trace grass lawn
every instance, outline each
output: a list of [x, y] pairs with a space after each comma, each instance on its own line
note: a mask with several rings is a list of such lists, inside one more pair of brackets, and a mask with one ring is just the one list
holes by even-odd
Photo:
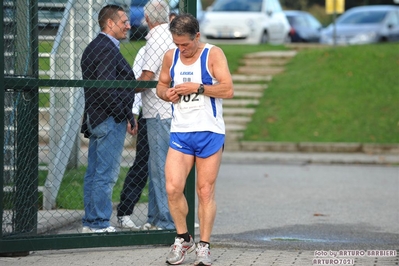
[[287, 65], [285, 73], [273, 77], [258, 106], [252, 120], [245, 131], [244, 139], [254, 141], [309, 142], [350, 142], [373, 143], [399, 143], [399, 44], [383, 44], [317, 49], [302, 51]]
[[[86, 166], [82, 166], [76, 169], [67, 170], [62, 181], [56, 201], [57, 208], [64, 209], [83, 209], [83, 178], [86, 170]], [[115, 202], [119, 202], [120, 198], [120, 193], [123, 187], [123, 185], [127, 172], [129, 168], [125, 167], [121, 167], [121, 168], [117, 182], [114, 187], [112, 201]], [[42, 186], [44, 185], [47, 175], [47, 171], [39, 171], [39, 185]], [[148, 184], [144, 189], [139, 202], [148, 202]], [[38, 204], [42, 204], [42, 199], [40, 199]]]

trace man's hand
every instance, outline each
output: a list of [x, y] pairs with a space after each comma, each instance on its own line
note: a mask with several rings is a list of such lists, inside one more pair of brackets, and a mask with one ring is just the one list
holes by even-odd
[[127, 126], [127, 131], [130, 135], [134, 136], [137, 135], [138, 131], [138, 125], [136, 117], [134, 120], [135, 120], [134, 122], [134, 126], [131, 125], [131, 124], [129, 120]]
[[178, 94], [174, 88], [169, 88], [171, 89], [167, 89], [165, 93], [165, 96], [167, 100], [173, 103], [177, 103], [180, 99], [181, 95]]
[[185, 82], [177, 85], [173, 88], [178, 95], [188, 95], [193, 93], [197, 93], [198, 89], [200, 85], [199, 83], [187, 82]]

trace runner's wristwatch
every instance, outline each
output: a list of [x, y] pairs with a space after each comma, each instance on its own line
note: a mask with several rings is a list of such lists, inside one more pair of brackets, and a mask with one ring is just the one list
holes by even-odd
[[204, 92], [204, 85], [202, 84], [201, 83], [197, 91], [197, 94], [203, 94]]

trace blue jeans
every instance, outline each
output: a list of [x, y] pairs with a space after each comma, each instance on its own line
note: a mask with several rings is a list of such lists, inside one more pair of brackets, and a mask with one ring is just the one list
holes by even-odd
[[159, 115], [155, 118], [146, 118], [148, 139], [150, 151], [149, 166], [149, 192], [148, 215], [147, 222], [163, 229], [175, 229], [174, 223], [169, 211], [165, 183], [165, 163], [169, 145], [169, 140], [171, 119], [160, 119]]
[[116, 123], [113, 117], [108, 118], [93, 129], [88, 122], [88, 125], [91, 135], [89, 139], [88, 160], [88, 166], [84, 178], [84, 185], [83, 189], [84, 195], [84, 207], [85, 213], [82, 220], [83, 226], [88, 226], [92, 228], [105, 228], [110, 226], [110, 218], [112, 214], [112, 192], [120, 171], [120, 165], [126, 132], [127, 121]]

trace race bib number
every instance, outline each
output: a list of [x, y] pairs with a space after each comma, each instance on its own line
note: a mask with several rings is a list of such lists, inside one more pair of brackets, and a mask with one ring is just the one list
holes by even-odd
[[205, 105], [204, 100], [204, 95], [195, 93], [193, 93], [193, 94], [181, 96], [178, 106], [179, 110], [182, 112], [188, 112], [192, 110], [200, 109], [204, 109]]

